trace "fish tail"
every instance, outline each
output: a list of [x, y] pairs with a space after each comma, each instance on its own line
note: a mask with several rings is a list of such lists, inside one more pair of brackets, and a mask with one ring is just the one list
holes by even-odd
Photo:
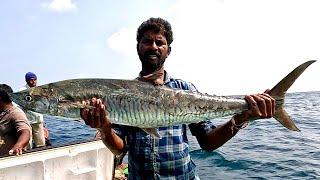
[[283, 106], [286, 92], [300, 75], [303, 73], [308, 66], [315, 62], [315, 60], [310, 60], [298, 66], [285, 77], [275, 86], [269, 91], [269, 94], [276, 100], [276, 104], [275, 111], [273, 118], [274, 118], [278, 121], [285, 127], [293, 131], [300, 131], [291, 118], [287, 113], [284, 108]]

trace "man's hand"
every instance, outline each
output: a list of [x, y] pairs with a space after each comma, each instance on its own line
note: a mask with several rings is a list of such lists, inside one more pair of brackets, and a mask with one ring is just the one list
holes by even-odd
[[11, 155], [16, 155], [17, 156], [22, 155], [23, 151], [24, 150], [25, 150], [23, 146], [19, 144], [15, 144], [13, 148], [8, 152], [10, 156]]
[[90, 102], [81, 102], [85, 105], [89, 105], [95, 107], [91, 109], [81, 109], [80, 114], [85, 123], [91, 127], [99, 130], [98, 132], [100, 133], [99, 138], [101, 138], [103, 142], [115, 155], [119, 155], [122, 154], [124, 147], [125, 147], [124, 142], [114, 131], [111, 127], [111, 123], [109, 119], [107, 118], [106, 113], [107, 113], [105, 105], [103, 104], [101, 100], [96, 98], [92, 98]]
[[49, 136], [49, 132], [47, 128], [45, 127], [43, 127], [44, 133], [45, 140], [46, 138], [47, 140]]
[[233, 137], [238, 131], [246, 126], [248, 121], [256, 119], [268, 118], [273, 117], [275, 110], [275, 100], [268, 94], [268, 90], [264, 92], [266, 93], [250, 95], [245, 96], [245, 100], [247, 101], [249, 106], [248, 110], [244, 111], [240, 114], [235, 115], [231, 120], [224, 124], [215, 128], [208, 132], [204, 135], [200, 136], [198, 134], [197, 139], [202, 149], [208, 151], [212, 151], [220, 147]]
[[105, 106], [100, 99], [94, 98], [92, 98], [90, 102], [83, 101], [82, 103], [86, 105], [89, 105], [94, 107], [96, 108], [90, 109], [81, 109], [80, 114], [82, 118], [85, 122], [88, 125], [93, 128], [95, 128], [103, 130], [106, 128], [110, 128], [111, 126], [111, 122], [107, 119], [106, 114], [106, 108]]
[[268, 94], [269, 90], [266, 90], [265, 93], [260, 94], [246, 95], [245, 98], [249, 105], [249, 109], [234, 117], [237, 125], [238, 125], [250, 120], [261, 119], [274, 117], [273, 116], [275, 112], [275, 99], [273, 98]]
[[31, 131], [28, 129], [23, 129], [17, 132], [18, 134], [18, 139], [14, 146], [12, 148], [8, 153], [10, 154], [8, 155], [17, 155], [17, 156], [22, 154], [23, 150], [26, 150], [26, 148], [25, 148], [28, 144], [31, 137]]

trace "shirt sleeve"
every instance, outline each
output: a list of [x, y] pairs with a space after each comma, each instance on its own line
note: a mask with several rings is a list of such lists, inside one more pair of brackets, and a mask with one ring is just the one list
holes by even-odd
[[20, 130], [26, 129], [30, 131], [31, 133], [31, 127], [27, 120], [27, 118], [24, 112], [21, 110], [17, 108], [17, 110], [16, 108], [12, 114], [12, 117], [11, 117], [14, 123], [14, 125], [16, 129], [17, 132], [22, 131]]
[[25, 120], [17, 120], [19, 119], [15, 120], [15, 124], [17, 132], [22, 131], [20, 130], [26, 129], [30, 131], [31, 131], [31, 127], [27, 121]]
[[192, 135], [195, 136], [201, 136], [205, 135], [211, 131], [211, 130], [216, 128], [216, 126], [209, 120], [205, 121], [202, 121], [198, 123], [193, 123], [189, 124], [189, 128], [191, 132]]
[[197, 88], [195, 87], [193, 83], [189, 83], [189, 90], [193, 92], [199, 92]]
[[112, 128], [119, 137], [123, 140], [125, 140], [125, 136], [127, 136], [127, 132], [126, 134], [127, 131], [125, 130], [125, 126], [118, 125], [116, 124], [112, 124]]

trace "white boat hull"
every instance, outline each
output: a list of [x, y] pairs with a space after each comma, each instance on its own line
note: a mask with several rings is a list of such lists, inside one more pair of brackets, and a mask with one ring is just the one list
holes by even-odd
[[0, 180], [10, 180], [14, 179], [19, 180], [85, 180], [111, 180], [113, 175], [113, 168], [114, 156], [109, 149], [106, 148], [102, 141], [94, 141], [66, 146], [28, 153], [17, 157], [15, 156], [0, 158]]

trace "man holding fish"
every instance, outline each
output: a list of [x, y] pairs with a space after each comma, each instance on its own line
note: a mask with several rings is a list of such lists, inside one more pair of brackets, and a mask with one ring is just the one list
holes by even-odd
[[[87, 125], [100, 130], [103, 142], [115, 155], [119, 155], [128, 150], [129, 170], [129, 179], [161, 179], [165, 178], [174, 179], [199, 179], [195, 171], [195, 165], [191, 159], [189, 153], [189, 146], [186, 132], [188, 126], [193, 136], [195, 135], [202, 149], [208, 151], [212, 151], [220, 147], [234, 136], [241, 128], [245, 127], [249, 120], [267, 118], [273, 117], [275, 110], [275, 100], [267, 92], [262, 94], [246, 95], [245, 99], [249, 105], [249, 109], [233, 116], [230, 121], [218, 126], [214, 125], [211, 121], [203, 121], [198, 123], [171, 125], [167, 127], [157, 127], [157, 132], [161, 138], [156, 138], [137, 127], [118, 125], [112, 124], [108, 118], [105, 104], [98, 98], [93, 98], [90, 102], [84, 101], [85, 106], [89, 104], [97, 108], [85, 108], [81, 110], [81, 116], [85, 121]], [[166, 20], [159, 18], [151, 18], [141, 24], [137, 32], [137, 51], [142, 65], [142, 69], [137, 80], [148, 82], [156, 86], [165, 86], [171, 88], [189, 91], [197, 91], [193, 84], [179, 79], [172, 78], [164, 69], [164, 64], [171, 51], [171, 45], [173, 38], [171, 26]]]

